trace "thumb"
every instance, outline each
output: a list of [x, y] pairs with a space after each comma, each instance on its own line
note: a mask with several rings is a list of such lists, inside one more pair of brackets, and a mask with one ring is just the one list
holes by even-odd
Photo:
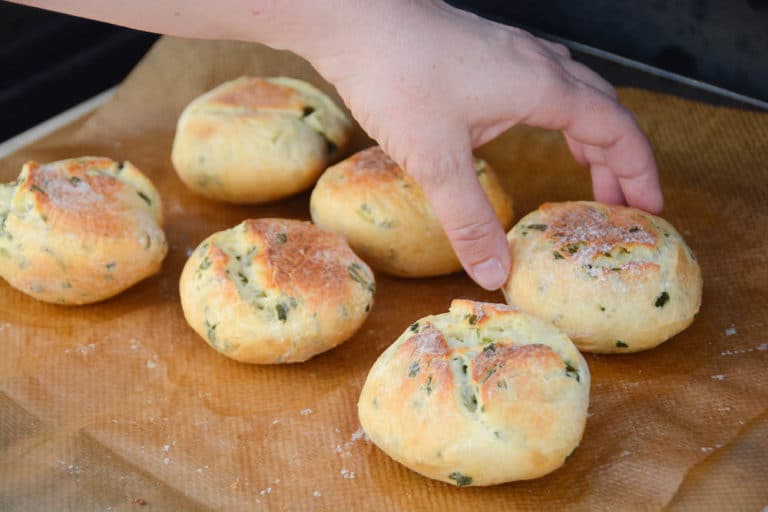
[[[433, 210], [444, 229], [459, 260], [472, 279], [485, 289], [495, 290], [501, 287], [506, 280], [510, 265], [508, 246], [503, 228], [476, 176], [469, 137], [457, 137], [458, 141], [442, 136], [436, 144], [419, 145], [419, 155], [408, 155], [405, 168], [422, 187]], [[451, 153], [445, 154], [445, 148], [451, 148]]]

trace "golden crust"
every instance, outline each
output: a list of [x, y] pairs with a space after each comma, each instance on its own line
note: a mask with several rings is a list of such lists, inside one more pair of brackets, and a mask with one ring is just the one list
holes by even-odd
[[508, 234], [512, 259], [512, 270], [503, 290], [509, 303], [552, 322], [565, 331], [582, 350], [603, 353], [623, 353], [644, 350], [656, 346], [689, 325], [700, 306], [702, 286], [700, 269], [692, 253], [676, 230], [663, 219], [633, 208], [588, 202], [546, 203], [521, 220]]
[[[374, 146], [358, 153], [326, 170], [312, 193], [310, 208], [313, 220], [319, 226], [342, 234], [356, 252], [378, 270], [402, 277], [425, 277], [447, 274], [460, 270], [461, 266], [439, 222], [432, 211], [420, 186], [378, 147]], [[511, 200], [501, 187], [494, 173], [486, 163], [476, 159], [478, 178], [505, 229], [511, 224], [513, 216]]]
[[107, 158], [84, 157], [41, 165], [35, 162], [25, 164], [17, 181], [0, 187], [0, 211], [3, 221], [0, 231], [0, 274], [14, 287], [40, 300], [62, 304], [85, 304], [109, 298], [158, 271], [168, 248], [161, 226], [162, 220], [162, 204], [158, 193], [149, 180], [129, 162], [119, 164]]
[[551, 325], [509, 307], [454, 299], [449, 313], [424, 318], [413, 324], [381, 355], [372, 368], [361, 393], [358, 405], [361, 424], [374, 443], [396, 460], [428, 477], [460, 485], [489, 485], [541, 476], [559, 467], [579, 443], [584, 429], [589, 398], [590, 375], [586, 363], [567, 337]]
[[183, 309], [189, 325], [219, 352], [239, 361], [263, 364], [299, 362], [332, 348], [352, 336], [364, 321], [372, 306], [375, 287], [372, 272], [351, 250], [340, 236], [323, 231], [307, 222], [279, 219], [246, 220], [236, 227], [211, 235], [195, 251], [185, 265], [180, 282], [180, 291]]
[[180, 116], [172, 151], [172, 160], [179, 176], [190, 189], [209, 198], [238, 203], [259, 203], [282, 198], [304, 190], [312, 184], [330, 161], [345, 148], [351, 135], [351, 122], [332, 100], [316, 88], [302, 81], [283, 77], [265, 78], [243, 77], [221, 85], [191, 102]]

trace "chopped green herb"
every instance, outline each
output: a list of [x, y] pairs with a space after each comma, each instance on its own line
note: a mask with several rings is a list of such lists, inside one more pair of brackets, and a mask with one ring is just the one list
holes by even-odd
[[72, 286], [70, 282], [68, 281], [64, 281], [62, 284], [62, 288], [67, 289], [71, 288]]
[[348, 273], [351, 279], [357, 282], [362, 286], [368, 290], [371, 294], [375, 294], [375, 284], [366, 280], [362, 274], [362, 267], [357, 263], [353, 263], [348, 266]]
[[471, 326], [476, 324], [478, 320], [478, 316], [475, 314], [473, 314], [469, 316], [468, 320]]
[[612, 266], [611, 271], [616, 272], [618, 272], [622, 270], [622, 268], [620, 267], [613, 267]]
[[420, 366], [418, 361], [413, 361], [409, 367], [408, 373], [408, 377], [412, 378], [416, 376], [417, 376], [420, 371]]
[[612, 257], [612, 254], [609, 252], [604, 252], [604, 256], [610, 258]]
[[357, 211], [358, 216], [367, 222], [371, 223], [375, 223], [375, 220], [372, 214], [372, 210], [367, 203], [362, 203], [360, 207]]
[[616, 343], [616, 347], [619, 348], [628, 348], [629, 346], [628, 344], [620, 340], [617, 340]]
[[493, 433], [495, 438], [500, 439], [501, 437], [501, 435], [499, 431], [494, 431]]
[[484, 175], [485, 173], [485, 169], [482, 167], [478, 169], [476, 169], [476, 175], [479, 177]]
[[490, 354], [495, 353], [496, 347], [494, 343], [491, 343], [483, 348], [483, 352], [486, 356]]
[[304, 106], [302, 112], [302, 117], [307, 117], [313, 113], [314, 113], [315, 109], [314, 107], [310, 106]]
[[630, 234], [631, 233], [634, 233], [640, 231], [640, 228], [638, 226], [634, 226], [629, 229]]
[[604, 306], [600, 306], [600, 311], [602, 312], [606, 311], [606, 308]]
[[630, 251], [624, 247], [619, 247], [619, 250], [621, 254], [630, 254]]
[[280, 303], [276, 305], [276, 310], [278, 319], [283, 322], [286, 322], [287, 318], [287, 314], [288, 310], [284, 304]]
[[244, 285], [248, 283], [249, 282], [247, 277], [241, 272], [238, 271], [237, 274], [240, 279], [242, 284]]
[[579, 383], [580, 381], [580, 377], [578, 372], [576, 368], [572, 366], [569, 362], [566, 362], [565, 370], [566, 376], [566, 377], [575, 378]]
[[109, 270], [110, 270], [116, 267], [116, 262], [112, 261], [113, 262], [109, 262], [104, 266]]
[[199, 267], [199, 271], [205, 270], [211, 266], [211, 262], [207, 255], [205, 256], [202, 262]]
[[36, 184], [34, 184], [30, 186], [30, 190], [36, 191], [43, 195], [46, 195], [46, 192]]
[[564, 247], [564, 250], [571, 254], [575, 254], [579, 249], [579, 244], [573, 243], [575, 244], [570, 244]]
[[371, 305], [370, 304], [366, 304], [365, 311], [365, 312], [369, 312], [371, 308]]
[[413, 324], [412, 324], [409, 329], [413, 332], [417, 332], [419, 327], [419, 323], [417, 322]]
[[75, 186], [82, 181], [79, 177], [75, 176], [70, 176], [68, 179], [68, 180], [71, 184]]
[[374, 409], [378, 409], [379, 405], [378, 401], [376, 397], [374, 397], [372, 401], [372, 406]]
[[324, 137], [326, 142], [326, 148], [329, 155], [331, 155], [335, 153], [338, 149], [338, 147], [334, 142], [329, 139]]
[[502, 389], [507, 389], [507, 382], [504, 380], [499, 380], [497, 383], [497, 388]]
[[137, 191], [137, 194], [146, 202], [148, 206], [151, 206], [152, 204], [151, 198], [141, 191]]
[[654, 303], [655, 307], [660, 308], [664, 306], [669, 300], [669, 294], [665, 291], [664, 290], [657, 298]]
[[476, 412], [478, 403], [477, 398], [474, 392], [467, 386], [462, 394], [463, 405], [467, 408], [467, 410], [473, 413]]
[[207, 321], [206, 319], [205, 324], [207, 328], [207, 336], [211, 344], [215, 345], [216, 343], [216, 329], [218, 325], [218, 323], [214, 324], [210, 324], [208, 320]]
[[498, 369], [497, 367], [493, 367], [489, 369], [489, 370], [485, 372], [480, 381], [481, 383], [485, 383]]
[[481, 344], [485, 344], [492, 343], [493, 341], [493, 339], [489, 337], [483, 337], [481, 340]]
[[463, 374], [467, 375], [468, 366], [465, 364], [462, 365], [462, 370]]
[[560, 260], [564, 259], [563, 255], [559, 252], [554, 250], [553, 255], [556, 260]]
[[530, 224], [526, 226], [529, 229], [541, 231], [545, 231], [548, 227], [548, 225], [544, 224]]
[[423, 386], [425, 391], [427, 395], [430, 395], [433, 389], [432, 386], [432, 375], [430, 375], [427, 379]]
[[149, 249], [151, 245], [151, 238], [149, 234], [147, 233], [145, 233], [145, 249]]
[[460, 487], [471, 485], [472, 481], [472, 478], [463, 474], [459, 472], [452, 472], [449, 476], [450, 479], [455, 481], [457, 486]]
[[277, 243], [281, 245], [286, 243], [288, 238], [286, 234], [284, 233], [277, 233], [275, 236]]

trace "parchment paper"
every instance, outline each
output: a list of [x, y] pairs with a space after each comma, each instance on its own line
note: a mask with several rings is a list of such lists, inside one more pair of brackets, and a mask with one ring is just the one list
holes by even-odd
[[[700, 259], [705, 283], [702, 309], [691, 328], [655, 350], [634, 355], [586, 357], [593, 375], [590, 415], [583, 443], [565, 467], [542, 479], [488, 488], [457, 488], [425, 479], [400, 466], [360, 436], [355, 400], [374, 359], [417, 317], [446, 310], [453, 297], [501, 301], [501, 295], [483, 291], [462, 274], [430, 280], [400, 280], [378, 275], [376, 302], [370, 318], [356, 336], [339, 347], [304, 364], [271, 367], [237, 364], [211, 350], [183, 321], [176, 285], [187, 253], [211, 232], [232, 226], [247, 217], [278, 216], [308, 219], [308, 194], [257, 208], [210, 203], [187, 192], [171, 168], [170, 149], [176, 118], [189, 100], [220, 82], [244, 74], [288, 75], [306, 79], [334, 92], [302, 59], [255, 45], [165, 39], [161, 40], [128, 78], [111, 101], [89, 118], [0, 162], [0, 179], [14, 180], [25, 160], [47, 161], [90, 154], [130, 160], [149, 175], [164, 197], [170, 251], [160, 274], [105, 303], [81, 307], [62, 307], [39, 303], [0, 282], [0, 510], [174, 510], [659, 510], [761, 510], [768, 502], [768, 264], [768, 115], [722, 109], [637, 90], [621, 90], [621, 99], [634, 110], [655, 147], [667, 200], [664, 216], [681, 231]], [[543, 201], [590, 198], [588, 173], [573, 162], [559, 134], [517, 127], [478, 152], [496, 168], [514, 199], [518, 219]], [[361, 131], [355, 148], [368, 144]]]

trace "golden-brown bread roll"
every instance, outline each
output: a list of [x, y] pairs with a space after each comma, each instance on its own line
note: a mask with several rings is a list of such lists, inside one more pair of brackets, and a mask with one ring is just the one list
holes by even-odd
[[247, 220], [235, 227], [215, 233], [202, 242], [187, 261], [180, 279], [180, 294], [183, 311], [189, 325], [216, 350], [230, 358], [247, 363], [267, 364], [301, 362], [336, 346], [351, 337], [363, 323], [372, 307], [375, 290], [374, 276], [366, 264], [356, 256], [340, 236], [320, 229], [308, 222], [280, 219]]
[[600, 353], [628, 353], [653, 348], [690, 325], [701, 304], [702, 276], [693, 253], [675, 228], [663, 219], [634, 208], [582, 202], [546, 203], [519, 221], [508, 234], [512, 260], [511, 274], [503, 289], [508, 303], [551, 322], [566, 332], [581, 350]]
[[584, 359], [566, 335], [547, 322], [504, 305], [454, 300], [448, 313], [423, 318], [411, 325], [375, 362], [361, 392], [358, 409], [361, 425], [372, 441], [391, 457], [422, 475], [460, 486], [482, 486], [540, 477], [560, 467], [580, 442], [585, 426], [589, 401], [590, 372]]
[[[343, 234], [355, 252], [377, 270], [401, 277], [424, 277], [448, 274], [460, 270], [461, 266], [442, 227], [428, 203], [421, 187], [379, 148], [375, 146], [364, 150], [327, 169], [318, 182], [311, 196], [310, 209], [313, 221], [320, 227]], [[513, 219], [512, 201], [502, 188], [490, 166], [480, 159], [474, 159], [478, 178], [505, 230], [509, 227]]]
[[120, 164], [107, 158], [83, 157], [41, 165], [35, 162], [26, 162], [16, 182], [0, 185], [0, 275], [16, 288], [37, 299], [48, 302], [71, 305], [92, 303], [111, 297], [158, 271], [168, 247], [162, 229], [162, 204], [158, 192], [149, 180], [130, 162]]
[[260, 203], [283, 198], [301, 191], [311, 186], [333, 157], [343, 151], [351, 135], [352, 124], [343, 111], [326, 95], [306, 82], [286, 77], [260, 78], [242, 77], [221, 85], [197, 98], [186, 107], [179, 119], [172, 151], [172, 162], [181, 180], [192, 190], [208, 198], [236, 203]]

